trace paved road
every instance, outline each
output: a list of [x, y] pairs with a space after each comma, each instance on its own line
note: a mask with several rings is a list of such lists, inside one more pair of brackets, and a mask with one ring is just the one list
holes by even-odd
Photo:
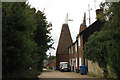
[[[94, 77], [90, 77], [86, 75], [81, 75], [80, 73], [70, 72], [63, 72], [52, 70], [44, 70], [44, 72], [42, 74], [38, 76], [40, 79], [41, 80], [45, 80], [49, 79], [54, 80], [67, 80], [65, 79], [70, 80], [101, 80], [99, 79]], [[103, 80], [103, 79], [102, 78], [102, 80]]]

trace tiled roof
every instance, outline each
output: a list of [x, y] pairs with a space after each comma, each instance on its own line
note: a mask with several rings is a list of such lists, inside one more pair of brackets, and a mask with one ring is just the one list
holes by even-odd
[[68, 24], [64, 24], [63, 23], [61, 32], [58, 45], [57, 49], [56, 54], [68, 54], [68, 47], [72, 44], [72, 40], [69, 28]]

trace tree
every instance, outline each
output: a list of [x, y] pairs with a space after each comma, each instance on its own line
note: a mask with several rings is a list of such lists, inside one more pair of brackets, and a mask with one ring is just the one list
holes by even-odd
[[[101, 6], [102, 9], [103, 7], [104, 12], [102, 16], [99, 17], [100, 20], [105, 21], [105, 25], [102, 28], [100, 32], [96, 32], [92, 35], [89, 37], [88, 42], [85, 43], [84, 48], [84, 53], [86, 57], [87, 58], [93, 61], [94, 62], [98, 62], [100, 66], [101, 67], [103, 68], [105, 77], [107, 76], [106, 72], [107, 68], [106, 70], [107, 65], [109, 65], [113, 71], [118, 77], [119, 79], [120, 77], [120, 68], [119, 70], [120, 64], [120, 56], [119, 58], [120, 54], [119, 55], [120, 51], [120, 48], [119, 50], [120, 46], [119, 47], [120, 43], [120, 34], [119, 36], [120, 32], [120, 9], [119, 5], [120, 7], [120, 2], [116, 3], [103, 3]], [[105, 7], [107, 6], [108, 8]], [[93, 47], [90, 46], [95, 46]]]
[[49, 56], [49, 61], [51, 61], [57, 57], [55, 56]]
[[107, 59], [108, 55], [106, 51], [106, 41], [108, 40], [109, 34], [108, 36], [106, 32], [101, 32], [103, 31], [99, 32], [96, 32], [92, 35], [89, 37], [88, 42], [85, 43], [84, 48], [84, 54], [86, 58], [94, 62], [97, 62], [102, 69], [103, 69], [104, 73], [103, 73], [106, 78], [107, 74]]
[[[29, 9], [27, 8], [25, 3], [3, 3], [3, 31], [2, 29], [3, 33], [3, 61], [2, 59], [3, 63], [3, 77], [4, 77], [11, 73], [16, 74], [20, 74], [21, 72], [21, 71], [25, 70], [25, 68], [29, 67], [27, 66], [33, 64], [28, 62], [31, 62], [31, 57], [30, 57], [33, 52], [35, 52], [32, 50], [35, 48], [35, 44], [31, 39], [31, 34], [34, 30], [33, 24], [34, 24], [31, 14], [27, 11]], [[32, 47], [33, 49], [31, 49]], [[29, 65], [26, 65], [27, 64]]]
[[38, 52], [40, 57], [39, 64], [38, 65], [40, 70], [42, 71], [43, 63], [44, 58], [45, 60], [46, 55], [46, 51], [50, 48], [52, 48], [53, 42], [51, 41], [53, 41], [50, 35], [50, 31], [52, 28], [51, 29], [52, 24], [47, 22], [46, 20], [46, 16], [44, 15], [45, 14], [40, 11], [38, 11], [34, 16], [34, 18], [36, 22], [35, 23], [36, 29], [34, 33], [35, 35], [34, 34], [34, 39], [37, 44], [37, 45], [39, 48]]
[[106, 4], [102, 7], [105, 8], [105, 5], [107, 5], [110, 7], [106, 10], [105, 17], [108, 17], [108, 19], [105, 25], [105, 28], [103, 28], [106, 32], [107, 30], [111, 32], [109, 33], [108, 33], [110, 37], [110, 40], [107, 40], [107, 45], [106, 43], [107, 51], [106, 51], [108, 55], [107, 61], [108, 59], [108, 65], [110, 66], [114, 73], [116, 73], [117, 77], [120, 78], [120, 68], [119, 70], [120, 64], [120, 56], [119, 58], [120, 54], [119, 55], [120, 51], [120, 41], [119, 43], [120, 39], [120, 34], [119, 36], [120, 32], [120, 9], [119, 5], [120, 7], [120, 2], [116, 2], [118, 3], [103, 3]]
[[[3, 74], [2, 72], [3, 78], [22, 78], [26, 77], [30, 78], [31, 76], [33, 77], [37, 77], [37, 74], [40, 73], [38, 70], [42, 70], [42, 63], [45, 53], [50, 47], [50, 45], [48, 45], [48, 42], [51, 42], [52, 39], [51, 38], [47, 33], [51, 31], [49, 30], [48, 29], [48, 23], [45, 22], [47, 22], [46, 19], [42, 18], [45, 17], [41, 11], [37, 12], [37, 14], [34, 8], [31, 9], [29, 5], [24, 3], [14, 2], [10, 2], [12, 3], [3, 3], [2, 6], [2, 21], [3, 25], [2, 34], [2, 42], [3, 40], [2, 47], [3, 51], [2, 58], [2, 62], [3, 70], [2, 68]], [[40, 43], [35, 40], [35, 37], [41, 41]], [[38, 33], [36, 36], [36, 31], [39, 30], [38, 32], [41, 34], [40, 37]], [[32, 68], [32, 70], [29, 70], [29, 68]], [[39, 27], [41, 29], [38, 29], [38, 25]], [[36, 15], [39, 14], [39, 16]], [[39, 17], [38, 19], [36, 18]], [[52, 47], [52, 44], [51, 45]]]

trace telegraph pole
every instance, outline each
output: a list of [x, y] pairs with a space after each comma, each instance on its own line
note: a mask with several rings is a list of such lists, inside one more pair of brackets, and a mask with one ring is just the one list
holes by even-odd
[[96, 0], [94, 0], [94, 5], [96, 11]]
[[88, 4], [88, 8], [89, 16], [89, 26], [91, 23], [90, 14], [90, 10], [93, 10], [91, 9], [90, 8], [90, 4]]

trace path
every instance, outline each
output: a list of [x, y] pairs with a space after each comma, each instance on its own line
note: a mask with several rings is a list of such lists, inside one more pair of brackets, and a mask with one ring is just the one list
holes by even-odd
[[62, 79], [60, 80], [67, 80], [65, 79], [70, 80], [102, 80], [104, 79], [99, 79], [94, 77], [90, 77], [86, 75], [81, 75], [80, 73], [70, 72], [61, 72], [57, 70], [44, 70], [42, 74], [37, 76], [41, 79], [39, 80], [45, 79], [43, 80], [47, 80], [47, 78], [51, 79], [51, 80], [55, 79], [54, 80]]

